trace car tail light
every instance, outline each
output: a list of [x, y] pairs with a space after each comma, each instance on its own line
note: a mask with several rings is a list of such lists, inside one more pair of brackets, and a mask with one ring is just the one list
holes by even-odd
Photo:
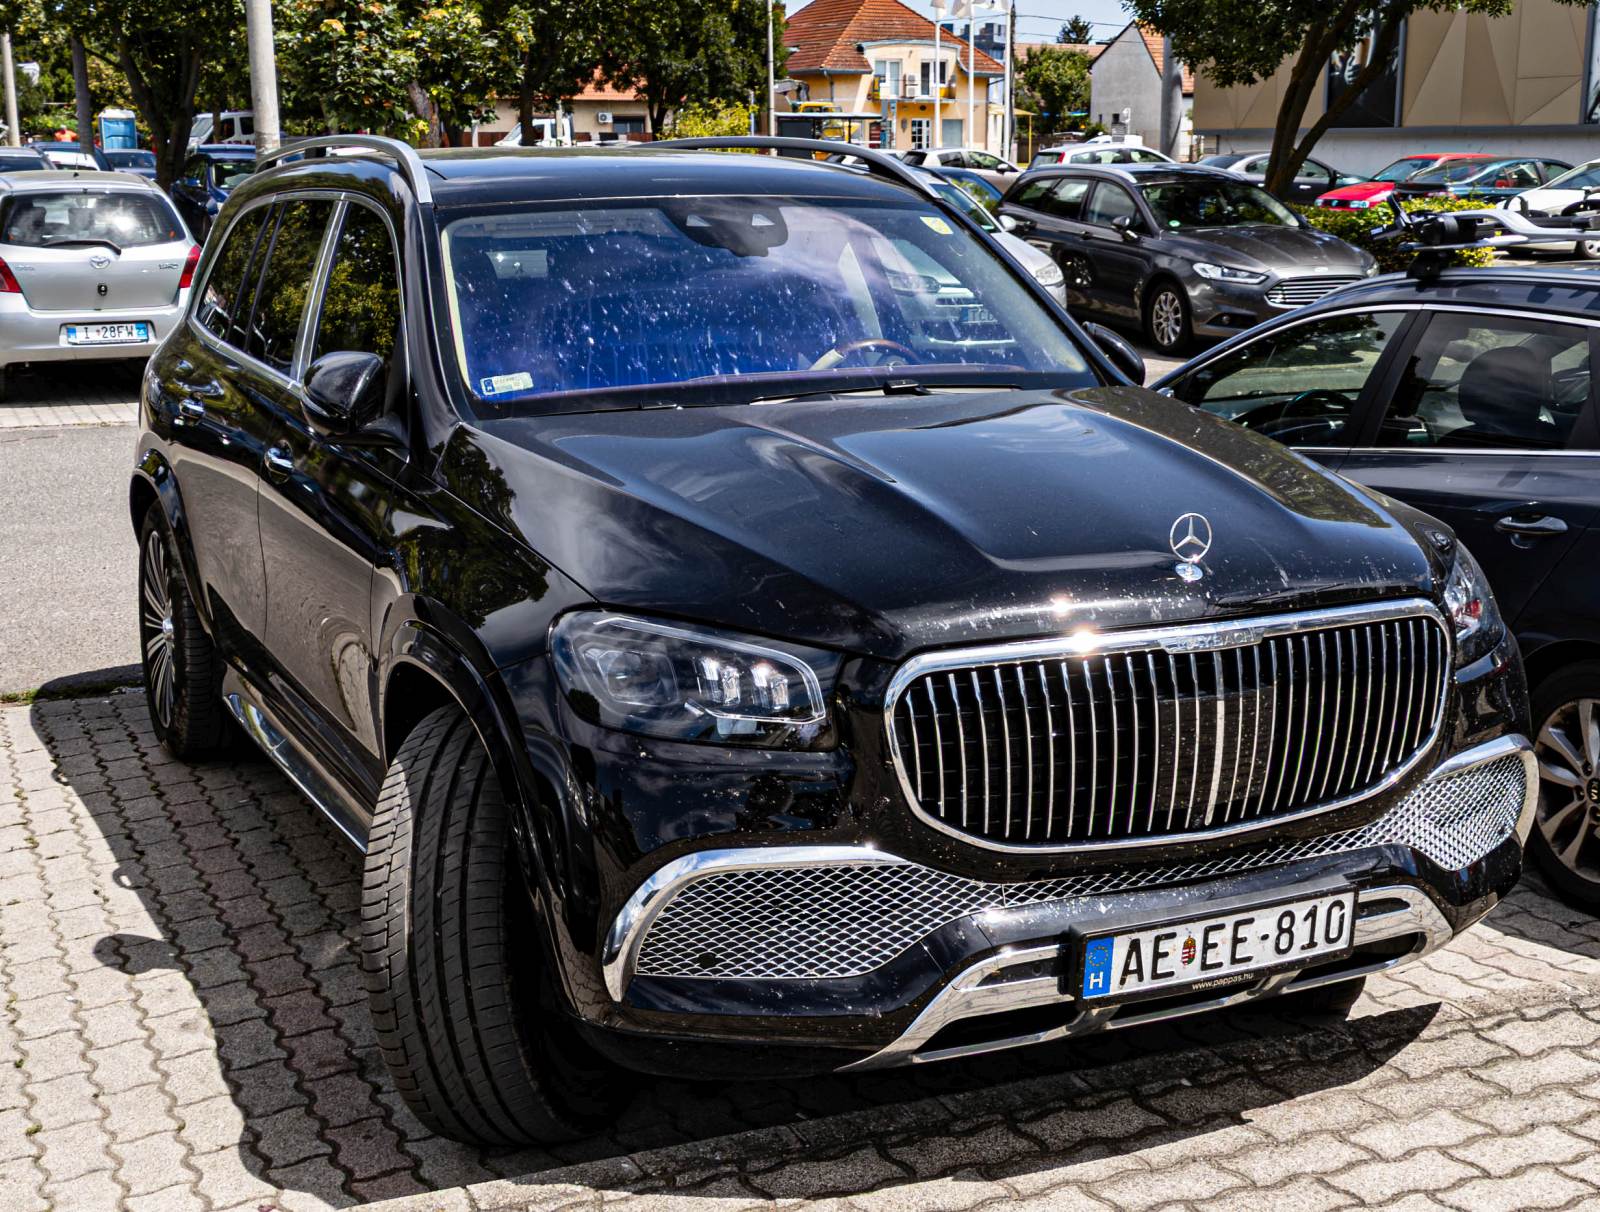
[[21, 293], [21, 288], [10, 268], [3, 259], [0, 259], [0, 293]]
[[[194, 275], [200, 256], [201, 251], [199, 245], [192, 245], [187, 254], [182, 270], [179, 283], [179, 290], [191, 287]], [[7, 289], [14, 289], [14, 287], [7, 287]], [[5, 276], [9, 278], [9, 272]]]

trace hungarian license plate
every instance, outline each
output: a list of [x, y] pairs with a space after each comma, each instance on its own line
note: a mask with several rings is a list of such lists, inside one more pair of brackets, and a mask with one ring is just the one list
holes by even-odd
[[1088, 938], [1083, 947], [1081, 995], [1084, 1000], [1119, 1000], [1236, 983], [1241, 977], [1336, 956], [1352, 947], [1355, 913], [1355, 892], [1342, 891], [1223, 914]]
[[126, 343], [143, 343], [149, 341], [149, 325], [144, 322], [128, 322], [124, 323], [102, 323], [65, 325], [67, 344], [78, 345]]

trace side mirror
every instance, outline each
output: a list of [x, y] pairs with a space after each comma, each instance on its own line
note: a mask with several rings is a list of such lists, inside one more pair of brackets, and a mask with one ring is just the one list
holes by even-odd
[[377, 355], [365, 352], [339, 351], [326, 354], [316, 360], [308, 371], [305, 387], [305, 402], [309, 421], [321, 432], [338, 435], [355, 432], [375, 420], [384, 405], [385, 361]]
[[1007, 232], [1015, 232], [1020, 226], [1019, 222], [1014, 215], [1003, 213], [998, 218], [999, 226]]
[[1092, 340], [1114, 367], [1137, 385], [1144, 385], [1147, 373], [1143, 358], [1128, 341], [1115, 332], [1098, 323], [1088, 322], [1082, 325], [1083, 330]]
[[1136, 227], [1138, 221], [1134, 216], [1122, 215], [1113, 219], [1111, 226], [1118, 231], [1124, 240], [1132, 241], [1138, 239], [1138, 233]]

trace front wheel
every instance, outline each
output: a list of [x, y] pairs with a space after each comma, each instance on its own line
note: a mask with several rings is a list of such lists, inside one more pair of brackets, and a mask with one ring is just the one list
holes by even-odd
[[1575, 246], [1575, 253], [1577, 257], [1587, 260], [1600, 260], [1600, 240], [1578, 241]]
[[1148, 298], [1145, 309], [1145, 325], [1147, 336], [1158, 351], [1168, 354], [1180, 354], [1186, 349], [1191, 339], [1191, 324], [1189, 303], [1183, 289], [1172, 282], [1164, 282], [1157, 285]]
[[179, 565], [176, 541], [159, 502], [151, 503], [140, 530], [139, 593], [139, 630], [143, 679], [150, 717], [158, 739], [174, 757], [189, 760], [209, 756], [224, 744], [226, 724], [221, 698], [222, 660], [200, 620]]
[[1600, 910], [1600, 661], [1586, 661], [1573, 664], [1541, 682], [1532, 695], [1532, 713], [1539, 726], [1536, 742], [1540, 782], [1535, 824], [1527, 848], [1552, 886], [1563, 899], [1588, 910]]
[[424, 1125], [445, 1136], [483, 1146], [528, 1145], [569, 1139], [594, 1131], [613, 1118], [622, 1101], [622, 1083], [578, 1035], [554, 1003], [526, 887], [513, 849], [509, 807], [489, 759], [466, 715], [452, 706], [429, 714], [403, 742], [384, 780], [366, 854], [363, 891], [362, 964], [380, 1047], [402, 1097]]

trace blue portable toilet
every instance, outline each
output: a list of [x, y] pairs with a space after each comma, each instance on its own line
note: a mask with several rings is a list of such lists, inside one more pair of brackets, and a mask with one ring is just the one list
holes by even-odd
[[125, 109], [105, 109], [98, 117], [100, 142], [103, 149], [135, 149], [139, 147], [136, 128], [136, 119], [133, 112]]

